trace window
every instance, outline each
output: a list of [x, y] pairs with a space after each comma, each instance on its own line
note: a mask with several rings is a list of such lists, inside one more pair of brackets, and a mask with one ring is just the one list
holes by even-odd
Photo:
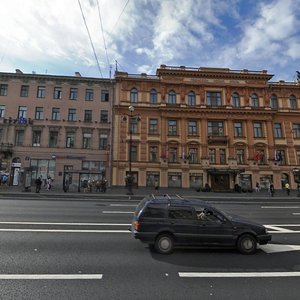
[[72, 100], [77, 100], [78, 94], [78, 89], [76, 88], [70, 88], [70, 92], [69, 99]]
[[257, 159], [258, 157], [257, 161], [258, 159], [258, 164], [265, 164], [265, 158], [266, 160], [265, 155], [265, 151], [264, 149], [260, 149], [256, 152], [260, 154], [258, 155]]
[[233, 93], [231, 98], [232, 100], [232, 106], [235, 107], [240, 107], [240, 97], [238, 93]]
[[172, 91], [169, 91], [168, 96], [168, 104], [176, 104], [176, 92], [174, 90], [170, 90]]
[[224, 125], [222, 121], [208, 121], [208, 135], [215, 136], [224, 136]]
[[278, 99], [276, 95], [274, 94], [272, 94], [271, 97], [270, 101], [270, 105], [272, 109], [278, 109]]
[[83, 133], [83, 143], [82, 148], [86, 149], [90, 149], [91, 148], [92, 138], [92, 134], [90, 133], [85, 132], [87, 133]]
[[35, 119], [38, 120], [43, 120], [44, 118], [44, 112], [43, 107], [36, 107], [35, 112]]
[[130, 102], [133, 103], [137, 103], [138, 101], [138, 90], [136, 88], [132, 88], [130, 92]]
[[86, 89], [85, 94], [85, 100], [88, 101], [92, 101], [94, 97], [94, 93], [93, 89]]
[[26, 118], [27, 112], [27, 107], [25, 106], [19, 106], [18, 111], [18, 116], [19, 120], [21, 118]]
[[189, 161], [189, 163], [195, 164], [198, 163], [198, 149], [196, 148], [189, 148], [187, 157]]
[[169, 157], [168, 161], [171, 163], [176, 163], [178, 160], [178, 151], [177, 147], [170, 147], [169, 150]]
[[224, 148], [220, 149], [219, 150], [220, 160], [220, 164], [226, 164], [226, 149], [222, 149]]
[[254, 137], [257, 138], [263, 137], [262, 124], [261, 122], [254, 122], [253, 127], [254, 125]]
[[45, 86], [38, 86], [37, 91], [37, 98], [45, 98], [45, 93], [46, 91]]
[[209, 149], [209, 160], [210, 164], [216, 164], [216, 149]]
[[52, 108], [52, 120], [60, 120], [60, 108]]
[[8, 92], [8, 85], [6, 84], [0, 84], [0, 96], [7, 96]]
[[24, 130], [16, 130], [16, 134], [15, 145], [18, 146], [23, 145], [24, 139]]
[[149, 134], [158, 134], [158, 120], [156, 119], [151, 119], [153, 118], [149, 119]]
[[258, 108], [259, 106], [259, 99], [257, 95], [258, 94], [253, 93], [251, 96], [251, 107]]
[[108, 111], [106, 110], [101, 110], [100, 113], [100, 122], [104, 123], [108, 123]]
[[276, 150], [275, 156], [275, 160], [281, 164], [281, 165], [285, 165], [287, 164], [286, 161], [285, 150], [279, 149], [281, 150]]
[[130, 118], [130, 132], [134, 134], [137, 134], [138, 132], [138, 122], [137, 118]]
[[157, 162], [158, 160], [158, 146], [150, 146], [149, 149], [149, 158], [150, 162]]
[[166, 213], [166, 209], [162, 207], [153, 207], [147, 206], [143, 214], [143, 219], [144, 217], [157, 218], [165, 218]]
[[300, 153], [299, 149], [296, 153], [297, 159], [297, 164], [300, 165]]
[[297, 109], [297, 100], [295, 96], [293, 95], [292, 94], [289, 98], [290, 105], [290, 109], [295, 110]]
[[99, 142], [99, 149], [102, 150], [107, 150], [108, 142], [108, 135], [107, 131], [100, 131]]
[[296, 138], [300, 138], [300, 124], [293, 124], [293, 130], [292, 128], [293, 133], [293, 137]]
[[109, 102], [109, 91], [107, 90], [101, 90], [101, 101], [104, 102]]
[[206, 104], [209, 106], [221, 106], [222, 104], [221, 92], [207, 92], [206, 95]]
[[28, 97], [29, 93], [29, 86], [27, 85], [22, 85], [21, 88], [20, 93], [20, 97]]
[[137, 161], [138, 159], [137, 155], [138, 151], [138, 149], [136, 145], [132, 145], [131, 150], [131, 161]]
[[197, 121], [188, 121], [188, 135], [191, 136], [197, 136], [198, 133], [197, 128]]
[[55, 87], [54, 90], [53, 98], [56, 99], [61, 99], [62, 97], [62, 88], [60, 87]]
[[50, 130], [49, 133], [49, 145], [50, 149], [52, 147], [57, 147], [58, 143], [58, 131], [56, 131]]
[[245, 150], [243, 149], [237, 149], [236, 152], [237, 164], [245, 164]]
[[175, 120], [169, 120], [168, 123], [168, 135], [177, 135], [177, 121]]
[[92, 110], [84, 110], [84, 122], [92, 122]]
[[157, 91], [155, 89], [151, 89], [150, 92], [150, 104], [157, 104]]
[[275, 123], [274, 126], [274, 137], [276, 138], [280, 138], [284, 137], [282, 135], [282, 130], [281, 123]]
[[169, 211], [169, 218], [174, 219], [180, 219], [185, 220], [189, 219], [190, 220], [194, 220], [195, 218], [194, 211], [191, 209], [193, 208], [170, 208]]
[[41, 134], [42, 134], [41, 130], [33, 130], [32, 141], [32, 146], [35, 147], [40, 147], [41, 138]]
[[234, 122], [234, 137], [242, 137], [243, 135], [243, 133], [242, 122]]
[[67, 132], [66, 137], [66, 148], [74, 148], [75, 144], [75, 133], [71, 132]]
[[191, 90], [188, 94], [188, 106], [195, 106], [196, 104], [196, 100], [195, 93], [192, 91]]
[[2, 119], [5, 115], [6, 106], [4, 105], [0, 105], [0, 116]]
[[68, 112], [68, 121], [76, 121], [76, 109], [72, 108], [70, 108]]

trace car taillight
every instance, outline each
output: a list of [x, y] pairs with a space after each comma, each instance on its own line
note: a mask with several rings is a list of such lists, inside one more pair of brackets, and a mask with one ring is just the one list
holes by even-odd
[[140, 229], [140, 223], [138, 221], [134, 221], [132, 224], [134, 229], [137, 231]]

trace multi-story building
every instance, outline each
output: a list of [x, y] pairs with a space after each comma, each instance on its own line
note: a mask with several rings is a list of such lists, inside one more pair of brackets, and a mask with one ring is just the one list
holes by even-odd
[[[153, 186], [156, 180], [161, 187], [203, 188], [208, 185], [213, 190], [231, 190], [239, 186], [245, 190], [252, 190], [258, 181], [261, 187], [267, 188], [272, 181], [276, 189], [282, 188], [287, 181], [292, 188], [296, 188], [292, 170], [300, 165], [300, 82], [271, 82], [272, 75], [265, 71], [233, 70], [221, 68], [205, 68], [173, 67], [161, 65], [154, 77], [146, 74], [134, 75], [118, 71], [115, 78], [116, 82], [114, 111], [113, 172], [112, 185], [124, 185], [124, 179], [130, 170], [137, 186]], [[127, 111], [129, 106], [134, 106], [134, 112]]]
[[33, 74], [25, 74], [16, 69], [16, 73], [0, 73], [0, 168], [1, 174], [9, 174], [9, 185], [23, 185], [27, 187], [34, 184], [37, 177], [41, 177], [45, 181], [49, 176], [54, 181], [54, 185], [61, 189], [65, 183], [72, 189], [79, 189], [83, 180], [96, 180], [104, 176], [110, 181], [111, 158], [110, 154], [113, 93], [114, 82], [109, 79], [104, 79], [83, 77], [77, 72], [72, 76], [60, 76]]

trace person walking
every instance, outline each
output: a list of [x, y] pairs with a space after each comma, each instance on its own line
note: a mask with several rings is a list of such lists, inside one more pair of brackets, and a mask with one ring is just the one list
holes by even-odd
[[260, 190], [260, 186], [258, 182], [256, 182], [256, 189], [255, 187], [256, 192], [259, 192]]
[[271, 197], [275, 196], [274, 195], [275, 190], [274, 187], [273, 183], [270, 183], [269, 190]]
[[285, 184], [285, 188], [288, 196], [290, 195], [290, 186], [288, 182]]
[[40, 177], [39, 176], [36, 180], [36, 193], [40, 193], [41, 188], [42, 184], [42, 181]]

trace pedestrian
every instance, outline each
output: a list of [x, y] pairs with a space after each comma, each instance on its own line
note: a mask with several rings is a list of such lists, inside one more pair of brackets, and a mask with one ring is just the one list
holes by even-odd
[[258, 182], [256, 182], [256, 189], [255, 187], [256, 192], [259, 192], [260, 190], [260, 186]]
[[273, 197], [275, 192], [273, 183], [270, 183], [269, 190], [271, 197]]
[[100, 192], [101, 190], [101, 183], [98, 179], [96, 182], [96, 192]]
[[52, 185], [51, 184], [51, 179], [50, 175], [47, 179], [47, 183], [46, 190], [51, 190]]
[[102, 178], [101, 183], [101, 192], [105, 193], [107, 188], [107, 180], [104, 178]]
[[42, 182], [41, 178], [39, 176], [36, 180], [36, 193], [40, 193]]
[[285, 184], [285, 188], [288, 196], [290, 195], [290, 186], [288, 182]]

